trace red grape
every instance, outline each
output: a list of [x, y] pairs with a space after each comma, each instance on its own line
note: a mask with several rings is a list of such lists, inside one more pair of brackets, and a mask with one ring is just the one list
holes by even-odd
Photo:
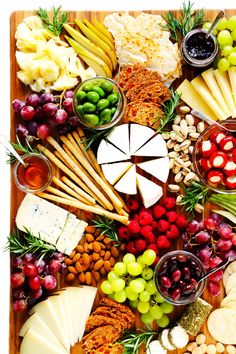
[[222, 251], [226, 251], [230, 250], [230, 249], [232, 246], [232, 242], [231, 240], [227, 240], [219, 239], [217, 243], [218, 248]]
[[31, 106], [26, 106], [22, 108], [21, 113], [21, 117], [25, 120], [29, 120], [33, 119], [33, 118], [35, 115], [35, 111], [33, 107]]
[[218, 264], [222, 262], [222, 259], [221, 258], [216, 256], [217, 257], [212, 258], [211, 256], [210, 260], [210, 264], [211, 268], [215, 268]]
[[49, 93], [45, 93], [41, 95], [39, 99], [39, 105], [43, 105], [47, 103], [53, 102], [53, 95]]
[[188, 233], [193, 234], [195, 234], [198, 230], [199, 224], [196, 220], [192, 220], [191, 223], [190, 222], [187, 229]]
[[206, 231], [201, 231], [197, 233], [195, 237], [197, 243], [200, 244], [204, 244], [209, 242], [210, 240], [210, 236], [208, 232]]
[[231, 262], [232, 261], [236, 259], [236, 251], [231, 249], [229, 251], [225, 252], [224, 256], [226, 257], [224, 258], [230, 258]]
[[56, 278], [51, 275], [46, 275], [43, 280], [42, 284], [46, 289], [51, 290], [55, 289], [57, 285], [57, 283]]
[[22, 109], [25, 105], [25, 102], [21, 100], [17, 99], [15, 99], [12, 101], [12, 105], [14, 112], [20, 114]]
[[68, 116], [65, 110], [63, 109], [58, 109], [55, 114], [54, 119], [57, 124], [64, 124], [67, 120]]
[[209, 217], [210, 218], [207, 218], [204, 220], [204, 224], [207, 229], [210, 230], [215, 230], [217, 227], [217, 223], [213, 218]]
[[23, 262], [28, 263], [33, 262], [34, 261], [34, 257], [32, 253], [28, 253], [24, 255], [22, 259], [23, 259]]
[[39, 107], [36, 107], [35, 112], [35, 119], [39, 121], [40, 121], [44, 118], [43, 111], [41, 106], [37, 106]]
[[38, 258], [34, 263], [37, 268], [38, 274], [41, 274], [43, 272], [45, 265], [46, 264], [44, 260], [40, 259], [42, 260], [38, 260]]
[[19, 299], [13, 302], [13, 307], [16, 312], [22, 312], [26, 310], [27, 308], [27, 304], [26, 300], [22, 299]]
[[67, 134], [69, 130], [69, 128], [66, 124], [62, 124], [58, 126], [58, 133], [61, 135]]
[[45, 124], [43, 124], [39, 126], [37, 130], [37, 135], [39, 138], [44, 140], [45, 138], [46, 140], [49, 135], [49, 127]]
[[64, 256], [61, 252], [55, 252], [53, 256], [55, 256], [53, 257], [61, 262], [63, 261], [65, 257]]
[[210, 249], [205, 248], [207, 249], [201, 249], [199, 253], [199, 256], [202, 262], [205, 263], [209, 262], [211, 254], [212, 253], [208, 250]]
[[58, 109], [56, 104], [52, 103], [45, 103], [47, 104], [43, 105], [43, 112], [46, 118], [47, 117], [51, 117], [55, 115], [57, 111], [57, 109]]
[[37, 122], [33, 121], [31, 121], [28, 126], [28, 129], [29, 135], [35, 136], [36, 135], [38, 126], [39, 126]]
[[220, 285], [212, 281], [209, 281], [207, 286], [208, 290], [211, 294], [213, 296], [219, 296], [220, 294]]
[[34, 266], [36, 265], [32, 263], [28, 263], [23, 266], [22, 271], [25, 276], [32, 277], [36, 277], [34, 276], [38, 275], [38, 271], [36, 266]]
[[73, 99], [71, 98], [66, 98], [63, 102], [63, 107], [67, 113], [72, 114], [73, 114]]
[[43, 293], [42, 287], [40, 287], [36, 290], [31, 291], [31, 292], [30, 294], [33, 299], [37, 299], [41, 297]]
[[217, 231], [218, 231], [219, 236], [223, 239], [231, 239], [232, 235], [232, 231], [228, 224], [224, 223], [221, 223], [218, 227]]
[[223, 272], [220, 268], [220, 270], [218, 270], [214, 273], [209, 276], [209, 278], [211, 281], [218, 282], [221, 280], [222, 280], [223, 276]]
[[28, 284], [30, 288], [34, 290], [38, 290], [40, 288], [41, 284], [41, 280], [39, 275], [34, 276], [36, 277], [30, 277], [28, 280]]
[[18, 257], [12, 257], [11, 260], [13, 266], [17, 267], [21, 266], [23, 262], [22, 258]]
[[65, 98], [73, 98], [74, 92], [71, 90], [69, 90], [64, 93]]
[[13, 273], [11, 276], [11, 286], [13, 287], [17, 287], [15, 288], [22, 286], [24, 284], [25, 278], [23, 274], [21, 273]]
[[52, 259], [49, 264], [49, 272], [53, 274], [56, 274], [61, 268], [61, 264], [58, 260], [54, 259]]
[[17, 287], [19, 288], [13, 288], [12, 290], [12, 294], [14, 299], [21, 299], [25, 297], [24, 289], [21, 287]]
[[21, 137], [25, 138], [27, 137], [29, 133], [27, 128], [25, 124], [21, 123], [19, 123], [16, 128], [16, 134]]
[[211, 218], [215, 220], [217, 224], [220, 224], [221, 223], [223, 219], [222, 216], [217, 213], [213, 213], [211, 216]]
[[80, 124], [78, 117], [74, 116], [70, 116], [72, 117], [69, 117], [68, 121], [70, 125], [74, 127], [78, 127]]
[[30, 95], [26, 98], [26, 104], [30, 106], [35, 107], [39, 104], [39, 98], [38, 94], [34, 93]]

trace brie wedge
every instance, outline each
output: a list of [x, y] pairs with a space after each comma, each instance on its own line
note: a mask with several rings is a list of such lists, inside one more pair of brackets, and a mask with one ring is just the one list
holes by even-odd
[[106, 179], [110, 184], [114, 185], [125, 173], [132, 165], [132, 163], [130, 162], [120, 162], [116, 163], [110, 164], [105, 164], [101, 165], [102, 170]]
[[164, 158], [160, 158], [143, 162], [137, 164], [139, 167], [148, 173], [155, 177], [159, 180], [164, 183], [167, 181], [169, 173], [169, 158], [167, 157], [162, 157]]
[[137, 173], [136, 175], [137, 177], [137, 182], [138, 188], [144, 204], [145, 208], [148, 208], [153, 205], [162, 197], [163, 193], [162, 187], [144, 177]]
[[152, 129], [148, 127], [142, 125], [136, 124], [130, 124], [130, 155], [132, 155], [146, 142], [155, 134], [155, 131]]
[[118, 182], [115, 186], [114, 186], [116, 190], [122, 193], [134, 195], [137, 193], [136, 180], [136, 167], [133, 163], [133, 165]]
[[97, 162], [100, 164], [115, 162], [121, 161], [124, 160], [129, 160], [130, 158], [130, 156], [125, 154], [108, 142], [104, 140], [102, 140], [99, 145], [97, 153]]
[[123, 124], [114, 128], [111, 132], [107, 137], [106, 139], [117, 147], [124, 153], [127, 155], [129, 155], [129, 125], [127, 124]]
[[160, 134], [159, 134], [155, 136], [138, 150], [134, 153], [132, 154], [136, 156], [155, 157], [162, 157], [167, 156], [168, 153], [165, 140], [164, 140]]

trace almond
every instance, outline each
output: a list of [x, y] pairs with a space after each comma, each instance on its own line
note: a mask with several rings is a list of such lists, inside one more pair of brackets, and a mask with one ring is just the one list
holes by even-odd
[[87, 233], [94, 234], [96, 230], [94, 226], [92, 225], [88, 225], [87, 227], [86, 225], [85, 232]]
[[104, 256], [106, 252], [103, 250], [101, 250], [100, 255], [102, 258]]
[[94, 267], [95, 262], [94, 261], [90, 263], [90, 269], [92, 270]]
[[96, 261], [100, 259], [100, 258], [99, 254], [94, 252], [92, 255], [93, 262], [94, 261]]
[[85, 281], [85, 276], [83, 272], [81, 274], [80, 272], [79, 278], [79, 282], [83, 284]]
[[87, 253], [83, 253], [82, 258], [82, 260], [81, 260], [83, 264], [87, 265], [90, 264], [90, 257]]
[[97, 284], [94, 278], [92, 276], [92, 280], [91, 284], [93, 287], [97, 287]]
[[77, 250], [73, 250], [71, 254], [70, 253], [69, 258], [73, 259], [74, 255], [75, 257], [76, 251]]
[[105, 237], [103, 241], [105, 244], [108, 244], [112, 242], [110, 238], [109, 237]]
[[104, 262], [102, 259], [98, 260], [94, 265], [94, 270], [97, 271], [98, 270], [103, 266]]
[[120, 246], [120, 250], [123, 251], [125, 251], [126, 247], [125, 243], [122, 243]]
[[101, 232], [98, 230], [96, 230], [94, 234], [95, 239], [96, 238], [100, 236]]
[[84, 244], [84, 250], [87, 254], [89, 251], [89, 245], [86, 241]]
[[73, 266], [68, 266], [68, 270], [70, 273], [77, 274], [78, 273], [77, 269]]
[[111, 257], [111, 252], [110, 251], [106, 251], [104, 257], [105, 262], [107, 260]]
[[89, 264], [82, 264], [82, 271], [86, 271], [90, 266], [90, 262]]
[[88, 247], [91, 252], [93, 249], [93, 243], [89, 243]]
[[78, 273], [80, 273], [84, 270], [82, 270], [82, 266], [78, 260], [75, 265], [76, 268]]
[[100, 278], [100, 276], [99, 272], [93, 270], [92, 272], [92, 276], [96, 282], [99, 282]]
[[111, 264], [111, 266], [114, 266], [115, 264], [115, 259], [112, 257], [110, 257], [109, 261]]
[[103, 268], [105, 267], [101, 267], [100, 270], [99, 270], [101, 275], [105, 275], [106, 273], [105, 269]]
[[87, 234], [86, 232], [85, 237], [88, 243], [89, 242], [90, 243], [94, 241], [94, 236], [92, 234], [88, 233]]
[[114, 258], [117, 258], [119, 255], [119, 251], [117, 247], [113, 246], [111, 248], [111, 253]]
[[111, 269], [111, 265], [110, 261], [106, 260], [104, 263], [104, 268], [107, 274]]
[[76, 250], [77, 252], [82, 253], [84, 252], [84, 247], [81, 245], [77, 245]]
[[66, 281], [68, 282], [72, 282], [75, 278], [75, 274], [71, 273], [68, 273], [66, 276]]
[[91, 285], [92, 279], [92, 277], [91, 272], [86, 272], [85, 275], [85, 281], [87, 285]]
[[72, 260], [74, 263], [78, 261], [81, 257], [81, 254], [80, 253], [76, 253]]
[[93, 249], [96, 253], [100, 253], [101, 249], [101, 246], [99, 242], [95, 241], [94, 243], [93, 241]]
[[70, 265], [74, 262], [69, 258], [65, 258], [64, 261], [66, 265]]
[[100, 241], [104, 240], [105, 236], [104, 234], [102, 235], [97, 235], [99, 236], [95, 238], [97, 239], [95, 240]]

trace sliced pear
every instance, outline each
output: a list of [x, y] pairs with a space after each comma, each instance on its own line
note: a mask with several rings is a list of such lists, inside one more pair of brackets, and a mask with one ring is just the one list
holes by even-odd
[[104, 50], [112, 61], [113, 69], [114, 71], [116, 68], [117, 64], [117, 60], [115, 52], [111, 49], [111, 47], [98, 36], [89, 28], [80, 21], [81, 20], [75, 19], [75, 22], [85, 36]]
[[110, 41], [110, 39], [105, 36], [100, 30], [89, 21], [87, 19], [83, 19], [82, 22], [90, 29], [99, 37], [105, 42], [109, 45], [112, 50], [115, 50], [114, 44]]
[[66, 31], [70, 34], [72, 38], [88, 50], [92, 53], [100, 58], [107, 64], [111, 71], [112, 71], [112, 63], [110, 59], [103, 49], [102, 49], [98, 46], [92, 42], [87, 38], [71, 26], [67, 24], [66, 24], [63, 26]]
[[98, 20], [94, 18], [92, 18], [91, 21], [93, 25], [109, 39], [113, 45], [114, 47], [114, 40], [112, 35], [104, 24]]
[[112, 74], [109, 68], [103, 60], [97, 57], [82, 46], [77, 42], [71, 38], [67, 36], [65, 36], [65, 37], [71, 46], [80, 57], [84, 60], [86, 64], [92, 68], [96, 73], [97, 75], [112, 78]]

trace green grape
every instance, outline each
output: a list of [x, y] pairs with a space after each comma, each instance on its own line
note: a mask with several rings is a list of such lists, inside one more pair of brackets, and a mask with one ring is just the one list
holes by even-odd
[[151, 312], [148, 312], [141, 315], [141, 321], [145, 324], [147, 325], [152, 323], [153, 321], [153, 319], [150, 313]]
[[153, 299], [158, 303], [163, 303], [165, 301], [163, 297], [157, 292], [158, 293], [154, 294]]
[[[205, 22], [202, 27], [204, 30], [208, 31], [210, 28], [212, 24], [211, 22]], [[217, 35], [218, 31], [216, 28], [212, 33], [215, 35]]]
[[134, 301], [138, 299], [138, 293], [134, 291], [133, 290], [130, 286], [129, 286], [125, 288], [126, 296], [129, 300]]
[[222, 54], [226, 57], [230, 55], [233, 51], [233, 47], [229, 45], [225, 46], [224, 46], [222, 50]]
[[157, 323], [159, 327], [164, 328], [168, 326], [169, 324], [169, 320], [168, 316], [164, 314], [160, 319], [156, 320]]
[[236, 29], [234, 29], [231, 34], [232, 37], [235, 42], [236, 40]]
[[153, 280], [149, 280], [146, 285], [145, 290], [146, 290], [151, 294], [149, 295], [153, 295], [155, 294], [157, 290], [155, 284]]
[[217, 30], [221, 31], [226, 29], [228, 25], [228, 22], [226, 18], [225, 17], [223, 18], [222, 19], [219, 23], [216, 28], [217, 28]]
[[127, 265], [127, 264], [131, 262], [135, 262], [136, 260], [135, 256], [132, 254], [131, 253], [127, 253], [123, 258], [123, 263]]
[[232, 16], [231, 16], [228, 21], [227, 28], [232, 31], [236, 29], [236, 15]]
[[160, 306], [154, 305], [152, 306], [151, 306], [149, 311], [152, 317], [157, 320], [161, 318], [163, 315], [162, 308], [161, 310]]
[[147, 283], [146, 280], [140, 277], [139, 277], [135, 279], [138, 279], [144, 286], [145, 288]]
[[129, 274], [133, 276], [137, 276], [142, 273], [142, 267], [139, 263], [135, 262], [129, 262], [127, 265], [127, 270]]
[[234, 52], [230, 54], [228, 58], [229, 63], [233, 65], [236, 65], [236, 52]]
[[175, 307], [171, 304], [167, 302], [163, 302], [160, 306], [161, 309], [164, 314], [168, 314], [172, 312], [173, 312], [174, 308]]
[[138, 300], [133, 300], [135, 301], [130, 300], [129, 303], [130, 307], [134, 309], [136, 309], [138, 305], [139, 300], [138, 302]]
[[115, 301], [120, 302], [118, 303], [122, 303], [126, 301], [126, 294], [124, 290], [122, 290], [120, 291], [115, 293], [114, 296]]
[[110, 282], [106, 280], [102, 282], [101, 287], [102, 292], [106, 294], [112, 294], [113, 292], [113, 290]]
[[150, 304], [147, 302], [139, 301], [138, 304], [137, 308], [139, 312], [143, 314], [148, 312], [150, 308]]
[[224, 30], [220, 32], [219, 33], [217, 37], [219, 44], [223, 46], [228, 45], [232, 45], [233, 41], [233, 40], [229, 31], [228, 30]]
[[156, 258], [156, 254], [155, 251], [150, 249], [151, 250], [146, 250], [143, 254], [143, 259], [146, 265], [152, 265], [154, 262]]
[[120, 276], [125, 275], [126, 273], [126, 265], [122, 262], [118, 262], [114, 265], [114, 269], [113, 269], [116, 274]]
[[115, 292], [119, 292], [124, 289], [125, 285], [125, 281], [123, 279], [119, 278], [118, 279], [114, 279], [111, 283], [112, 290]]
[[139, 299], [144, 302], [148, 302], [150, 300], [150, 296], [149, 292], [145, 290], [146, 291], [141, 292], [139, 296]]
[[229, 61], [225, 58], [221, 58], [218, 62], [218, 69], [221, 71], [227, 71], [229, 69], [230, 65]]
[[109, 282], [110, 281], [111, 283], [112, 280], [120, 278], [119, 277], [114, 271], [110, 271], [107, 276]]
[[152, 279], [153, 277], [153, 273], [154, 273], [152, 269], [150, 268], [146, 268], [142, 271], [142, 275], [143, 279], [148, 280]]
[[142, 292], [143, 290], [144, 292], [145, 286], [142, 282], [141, 283], [138, 277], [137, 279], [131, 280], [129, 284], [129, 286], [132, 290], [133, 291], [137, 293], [138, 294]]
[[137, 262], [138, 263], [143, 267], [141, 268], [145, 268], [145, 264], [143, 258], [143, 256], [141, 255], [139, 257], [138, 255]]

